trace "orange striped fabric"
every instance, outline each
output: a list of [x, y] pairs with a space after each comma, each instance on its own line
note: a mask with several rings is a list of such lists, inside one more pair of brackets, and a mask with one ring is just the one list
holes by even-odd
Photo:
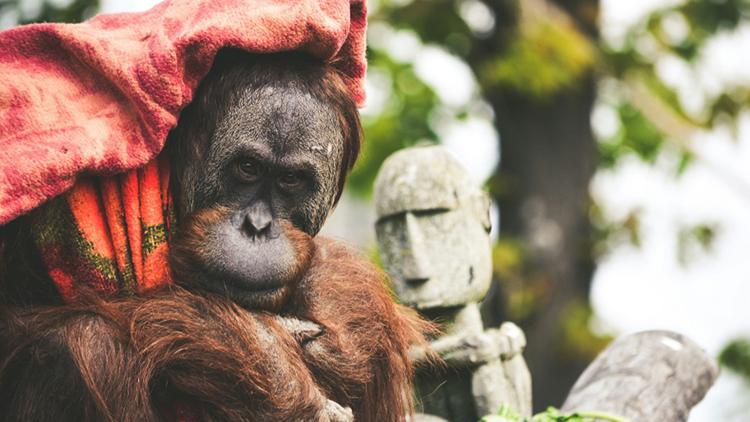
[[171, 282], [167, 257], [170, 228], [173, 222], [172, 204], [169, 192], [169, 164], [163, 154], [143, 167], [113, 176], [82, 178], [65, 194], [54, 199], [32, 212], [33, 236], [43, 261], [54, 283], [64, 298], [72, 298], [78, 286], [86, 285], [106, 297], [119, 292], [137, 293]]

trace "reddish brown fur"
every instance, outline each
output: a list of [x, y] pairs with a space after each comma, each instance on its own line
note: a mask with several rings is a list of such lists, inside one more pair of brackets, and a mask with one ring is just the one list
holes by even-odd
[[0, 365], [0, 418], [5, 421], [53, 421], [57, 420], [108, 421], [156, 420], [148, 399], [133, 382], [125, 382], [137, 368], [138, 360], [134, 349], [129, 346], [126, 318], [91, 295], [86, 301], [88, 305], [72, 304], [61, 307], [7, 309], [1, 314], [0, 339], [2, 361]]
[[160, 385], [166, 387], [154, 399], [160, 402], [183, 400], [187, 403], [198, 403], [204, 420], [241, 421], [268, 420], [317, 420], [326, 400], [317, 387], [298, 351], [298, 345], [269, 314], [249, 312], [222, 298], [214, 296], [197, 296], [176, 288], [139, 303], [131, 311], [131, 336], [134, 348], [139, 351], [141, 362], [138, 375], [133, 379], [150, 380], [151, 386]]
[[382, 273], [369, 262], [332, 240], [316, 238], [316, 251], [310, 268], [299, 285], [298, 292], [286, 308], [301, 318], [318, 322], [329, 330], [319, 343], [305, 349], [308, 364], [325, 393], [340, 403], [353, 407], [356, 421], [401, 421], [412, 409], [410, 380], [413, 368], [407, 355], [409, 344], [424, 344], [422, 333], [431, 328], [411, 310], [395, 304]]
[[[83, 380], [78, 404], [87, 410], [79, 420], [156, 421], [159, 408], [181, 402], [197, 405], [202, 420], [248, 421], [253, 420], [318, 420], [326, 397], [354, 410], [356, 421], [401, 421], [412, 408], [410, 384], [412, 366], [406, 354], [410, 343], [423, 343], [422, 331], [428, 328], [414, 313], [394, 303], [381, 275], [371, 264], [330, 240], [316, 239], [311, 265], [293, 296], [282, 312], [317, 322], [325, 328], [325, 334], [301, 346], [269, 313], [246, 311], [223, 297], [195, 295], [174, 286], [145, 298], [133, 297], [111, 302], [85, 297], [86, 306], [76, 305], [26, 311], [8, 319], [0, 335], [7, 348], [4, 369], [18, 367], [23, 355], [58, 352], [73, 356], [75, 374]], [[16, 396], [24, 392], [17, 389], [3, 406], [35, 407], [45, 403]], [[19, 381], [8, 380], [9, 372], [0, 374], [0, 392], [6, 391]], [[59, 350], [39, 340], [56, 338]], [[37, 409], [13, 410], [20, 414], [36, 415]]]

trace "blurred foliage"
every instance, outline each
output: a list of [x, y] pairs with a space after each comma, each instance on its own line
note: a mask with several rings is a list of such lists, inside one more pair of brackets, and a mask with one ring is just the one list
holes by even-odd
[[[703, 63], [705, 45], [719, 34], [728, 34], [741, 24], [750, 22], [750, 0], [689, 0], [675, 6], [658, 10], [630, 29], [621, 43], [599, 45], [603, 60], [597, 65], [603, 77], [617, 80], [618, 84], [605, 87], [603, 104], [615, 110], [619, 126], [614, 134], [599, 140], [600, 168], [615, 168], [623, 157], [635, 156], [652, 165], [664, 154], [676, 159], [675, 176], [681, 176], [691, 164], [702, 159], [690, 146], [693, 134], [720, 126], [735, 131], [739, 115], [750, 107], [750, 86], [731, 86], [720, 92], [715, 92], [698, 85], [693, 88], [706, 101], [700, 109], [686, 107], [679, 91], [661, 79], [658, 69], [659, 61], [665, 58], [674, 60], [690, 72], [696, 72]], [[622, 221], [605, 221], [594, 203], [591, 214], [595, 229], [595, 246], [597, 255], [623, 240], [623, 233], [629, 233], [632, 243], [637, 246], [640, 242], [637, 210]], [[679, 229], [677, 243], [677, 260], [685, 266], [702, 253], [710, 252], [719, 225], [706, 223]], [[657, 114], [634, 101], [645, 93], [631, 88], [636, 85], [644, 88], [649, 101], [658, 102], [662, 112]]]
[[720, 363], [727, 368], [742, 376], [750, 382], [750, 339], [738, 339], [731, 342], [720, 352], [719, 359]]
[[594, 202], [589, 209], [589, 217], [591, 221], [593, 230], [592, 238], [593, 242], [592, 247], [592, 255], [596, 258], [601, 257], [615, 245], [628, 244], [639, 247], [642, 241], [641, 214], [642, 210], [636, 209], [629, 212], [622, 220], [616, 221], [611, 221], [605, 217], [600, 207]]
[[[627, 33], [621, 45], [600, 44], [590, 37], [596, 10], [577, 12], [589, 2], [560, 2], [566, 10], [575, 10], [585, 22], [573, 22], [556, 14], [520, 13], [520, 9], [539, 2], [452, 0], [415, 1], [380, 0], [370, 22], [383, 23], [391, 27], [414, 31], [424, 43], [438, 46], [467, 61], [475, 71], [481, 91], [486, 94], [512, 91], [531, 99], [543, 100], [572, 89], [594, 67], [602, 77], [609, 76], [625, 82], [636, 80], [648, 88], [649, 93], [663, 102], [676, 117], [697, 130], [732, 121], [750, 104], [750, 92], [745, 86], [708, 98], [705, 110], [699, 115], [693, 115], [685, 109], [677, 92], [658, 77], [655, 58], [673, 54], [694, 66], [706, 41], [719, 32], [733, 29], [748, 16], [748, 0], [693, 0], [677, 6], [657, 11]], [[351, 185], [356, 192], [366, 194], [383, 159], [394, 150], [422, 140], [437, 141], [434, 131], [429, 125], [430, 108], [441, 105], [437, 97], [421, 98], [419, 93], [404, 93], [394, 90], [395, 113], [388, 106], [382, 115], [369, 118], [366, 123], [367, 149]], [[614, 107], [619, 118], [619, 128], [616, 135], [600, 141], [600, 165], [605, 168], [615, 167], [623, 156], [634, 155], [651, 164], [665, 151], [679, 156], [678, 176], [697, 158], [683, 145], [684, 139], [674, 139], [674, 134], [665, 133], [651, 121], [656, 117], [646, 113], [625, 96], [615, 95]], [[462, 15], [462, 10], [468, 3], [482, 3], [496, 23], [490, 31], [476, 32]], [[371, 56], [372, 68], [385, 68], [388, 73], [409, 71], [410, 63], [387, 63], [385, 50]], [[686, 29], [684, 36], [677, 40], [666, 28], [682, 21]], [[657, 52], [648, 52], [643, 46], [652, 44]], [[668, 140], [675, 146], [669, 148], [663, 146]], [[491, 188], [507, 188], [493, 183]], [[396, 133], [401, 140], [393, 140]]]
[[561, 333], [560, 349], [562, 353], [570, 359], [580, 359], [581, 357], [590, 361], [594, 359], [611, 341], [613, 337], [599, 335], [592, 332], [590, 328], [590, 322], [593, 315], [593, 310], [588, 302], [579, 300], [574, 300], [567, 303], [561, 314], [560, 322], [562, 326]]
[[418, 33], [423, 42], [442, 46], [452, 53], [465, 58], [472, 49], [472, 32], [466, 23], [460, 16], [458, 7], [460, 2], [455, 0], [406, 1], [396, 0], [381, 0], [375, 13], [371, 14], [370, 21], [382, 21], [395, 28], [410, 29]]
[[[369, 196], [376, 173], [385, 159], [396, 150], [422, 142], [439, 142], [438, 137], [430, 123], [431, 118], [442, 104], [434, 92], [416, 76], [412, 62], [401, 63], [389, 56], [388, 52], [372, 47], [378, 43], [369, 42], [368, 63], [370, 71], [378, 71], [390, 80], [391, 94], [381, 113], [375, 116], [365, 116], [364, 123], [366, 141], [363, 154], [351, 177], [349, 188], [361, 196]], [[438, 45], [451, 53], [465, 58], [472, 48], [473, 34], [459, 13], [460, 1], [449, 0], [416, 1], [412, 2], [381, 0], [371, 6], [370, 25], [383, 24], [389, 28], [413, 30], [421, 42]], [[443, 115], [440, 117], [460, 119], [465, 117], [465, 110], [448, 110], [452, 115]]]
[[518, 323], [526, 320], [531, 317], [543, 302], [543, 297], [549, 290], [548, 286], [540, 278], [533, 282], [527, 275], [529, 271], [529, 253], [525, 248], [522, 242], [506, 236], [501, 236], [493, 247], [492, 253], [493, 263], [493, 278], [502, 281], [507, 318]]
[[629, 31], [622, 45], [601, 45], [605, 60], [604, 71], [618, 78], [624, 79], [635, 77], [647, 83], [653, 95], [657, 96], [670, 106], [675, 114], [697, 128], [709, 129], [720, 123], [735, 122], [740, 112], [750, 106], [750, 86], [736, 86], [713, 97], [706, 93], [706, 104], [698, 115], [690, 114], [679, 100], [679, 94], [672, 88], [668, 87], [657, 76], [656, 66], [659, 58], [671, 56], [677, 57], [692, 69], [700, 62], [702, 52], [707, 42], [718, 33], [726, 32], [736, 29], [739, 24], [750, 20], [750, 0], [691, 0], [679, 5], [663, 9], [652, 14], [644, 21]]
[[[652, 14], [644, 24], [648, 31], [653, 34], [660, 43], [686, 60], [692, 60], [696, 58], [700, 49], [705, 42], [719, 31], [734, 29], [741, 21], [750, 17], [750, 3], [746, 0], [692, 0], [676, 7], [662, 10]], [[675, 41], [669, 38], [663, 24], [665, 19], [683, 19], [688, 27], [688, 34], [684, 39]]]
[[23, 24], [43, 22], [57, 22], [72, 23], [79, 22], [95, 14], [99, 7], [99, 0], [72, 0], [68, 2], [62, 1], [53, 1], [37, 0], [33, 1], [13, 0], [0, 0], [0, 16], [12, 13], [18, 23]]
[[368, 48], [369, 70], [385, 75], [390, 85], [387, 89], [395, 94], [389, 97], [381, 112], [375, 117], [362, 116], [366, 142], [363, 146], [362, 155], [349, 179], [349, 189], [356, 194], [367, 196], [371, 194], [374, 178], [383, 161], [394, 152], [402, 148], [414, 145], [419, 142], [437, 142], [437, 136], [428, 123], [428, 117], [439, 102], [435, 93], [415, 75], [413, 67], [409, 64], [398, 63], [384, 52], [373, 48]]
[[[515, 24], [519, 19], [519, 6], [525, 3], [512, 0], [499, 0], [488, 3], [477, 0], [441, 0], [421, 1], [381, 0], [373, 3], [370, 18], [371, 25], [383, 24], [389, 28], [413, 31], [425, 45], [437, 46], [464, 60], [475, 70], [481, 92], [512, 90], [531, 99], [542, 100], [573, 88], [597, 61], [597, 48], [570, 22], [534, 14], [520, 22], [521, 31], [516, 29]], [[368, 194], [377, 171], [385, 158], [394, 151], [421, 141], [439, 142], [429, 122], [436, 108], [442, 105], [434, 93], [415, 76], [412, 69], [413, 63], [400, 63], [388, 58], [388, 52], [372, 48], [376, 43], [370, 42], [369, 59], [370, 69], [379, 70], [390, 76], [393, 88], [389, 104], [381, 114], [365, 119], [366, 144], [364, 154], [352, 178], [351, 188], [358, 194]], [[482, 7], [495, 23], [488, 31], [473, 30], [464, 17], [466, 6]], [[466, 118], [466, 110], [451, 110], [454, 115], [440, 118]], [[407, 79], [410, 84], [399, 84], [395, 81]], [[403, 87], [413, 88], [402, 92]]]
[[[553, 292], [548, 280], [540, 275], [535, 277], [529, 253], [521, 242], [502, 236], [493, 247], [493, 272], [495, 279], [501, 280], [506, 300], [506, 318], [522, 325], [534, 317], [549, 301], [549, 297]], [[561, 333], [559, 341], [562, 358], [582, 357], [586, 359], [593, 359], [610, 342], [611, 337], [594, 335], [588, 327], [593, 311], [586, 301], [572, 301], [567, 304], [562, 312], [557, 332]]]
[[614, 167], [623, 155], [633, 153], [645, 161], [651, 163], [655, 162], [662, 147], [663, 139], [663, 134], [631, 104], [626, 102], [619, 105], [617, 113], [621, 123], [617, 132], [612, 138], [600, 140], [599, 146], [600, 154], [600, 166], [607, 168]]
[[552, 21], [531, 23], [521, 36], [515, 38], [505, 53], [497, 56], [482, 66], [479, 71], [480, 84], [487, 89], [510, 89], [525, 97], [542, 101], [562, 91], [577, 87], [582, 75], [593, 66], [595, 58], [595, 50], [581, 33], [567, 25]]
[[677, 244], [678, 258], [678, 262], [684, 266], [688, 265], [698, 257], [710, 252], [717, 234], [718, 224], [713, 224], [705, 223], [701, 224], [683, 227], [678, 232], [678, 240]]

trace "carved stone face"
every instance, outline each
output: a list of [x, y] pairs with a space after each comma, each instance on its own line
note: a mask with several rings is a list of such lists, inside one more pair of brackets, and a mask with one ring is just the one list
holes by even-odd
[[455, 306], [478, 301], [485, 296], [491, 281], [491, 249], [489, 235], [489, 200], [486, 194], [474, 185], [463, 168], [442, 147], [417, 147], [400, 151], [386, 160], [377, 177], [375, 187], [375, 198], [377, 214], [376, 232], [382, 261], [394, 284], [397, 295], [404, 304], [421, 309]]

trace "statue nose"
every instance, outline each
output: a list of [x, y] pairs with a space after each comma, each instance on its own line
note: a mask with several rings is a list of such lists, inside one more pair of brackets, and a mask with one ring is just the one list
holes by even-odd
[[425, 246], [424, 237], [417, 218], [412, 213], [406, 213], [406, 230], [409, 243], [403, 259], [403, 275], [405, 280], [408, 284], [416, 286], [427, 282], [431, 278], [430, 269], [430, 262], [428, 257], [424, 250]]

